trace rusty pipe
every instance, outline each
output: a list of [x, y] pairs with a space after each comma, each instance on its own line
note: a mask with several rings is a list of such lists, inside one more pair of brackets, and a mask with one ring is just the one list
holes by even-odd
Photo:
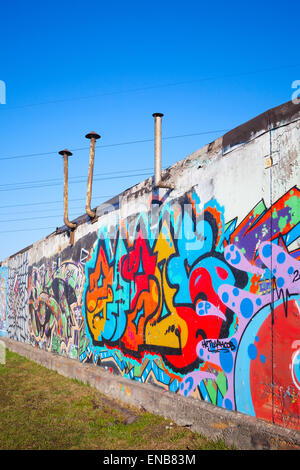
[[162, 117], [165, 116], [161, 113], [153, 113], [154, 121], [154, 128], [155, 138], [154, 151], [155, 167], [154, 184], [155, 188], [164, 188], [173, 189], [175, 187], [162, 181], [162, 164], [161, 149], [162, 133], [161, 129], [162, 125]]
[[86, 138], [90, 140], [90, 155], [89, 162], [88, 179], [87, 186], [86, 207], [86, 212], [91, 218], [95, 218], [96, 217], [96, 213], [95, 212], [91, 210], [91, 204], [92, 186], [93, 176], [94, 164], [95, 150], [95, 146], [96, 140], [100, 138], [100, 137], [101, 136], [94, 132], [91, 132], [85, 136]]
[[66, 226], [74, 230], [77, 226], [77, 224], [75, 223], [70, 222], [68, 216], [68, 157], [72, 155], [72, 154], [69, 150], [65, 149], [59, 152], [59, 154], [63, 156], [64, 164], [64, 222]]

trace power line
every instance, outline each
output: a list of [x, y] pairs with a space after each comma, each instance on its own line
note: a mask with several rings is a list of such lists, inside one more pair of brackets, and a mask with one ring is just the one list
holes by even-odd
[[[41, 202], [27, 203], [17, 204], [13, 204], [2, 206], [0, 206], [0, 208], [9, 208], [33, 206], [51, 204], [61, 203], [64, 201], [60, 200], [57, 200], [59, 201], [49, 201]], [[92, 198], [96, 199], [100, 199], [101, 198], [105, 199], [109, 199], [113, 197], [112, 195], [108, 196], [104, 196], [103, 195], [99, 196], [95, 196]], [[82, 198], [77, 198], [75, 199], [69, 199], [69, 202], [82, 201]]]
[[[51, 204], [61, 203], [64, 201], [60, 200], [56, 200], [58, 201], [47, 201], [41, 202], [27, 203], [17, 204], [13, 204], [2, 206], [0, 206], [0, 208], [22, 207], [33, 206]], [[102, 195], [100, 196], [93, 196], [93, 198], [97, 199], [104, 198], [108, 199], [114, 197], [113, 195], [107, 196]], [[75, 199], [69, 199], [69, 202], [82, 201], [82, 198], [77, 198]]]
[[[62, 212], [61, 214], [49, 215], [40, 215], [45, 213], [45, 211], [42, 212], [42, 213], [33, 217], [29, 217], [21, 218], [20, 217], [13, 219], [8, 219], [0, 220], [0, 224], [1, 223], [18, 222], [32, 220], [36, 220], [54, 218], [62, 217]], [[78, 208], [70, 210], [70, 214], [76, 210], [79, 210], [84, 208], [82, 207], [78, 207]], [[75, 219], [83, 215], [82, 214], [78, 215], [71, 216], [71, 218]], [[11, 214], [1, 214], [1, 216], [9, 215]], [[57, 208], [54, 209], [57, 210]]]
[[[11, 160], [25, 158], [30, 158], [44, 156], [48, 156], [58, 154], [57, 150], [53, 151], [28, 154], [19, 155], [15, 155], [7, 157], [0, 157], [0, 161], [7, 160]], [[172, 136], [162, 137], [163, 140], [169, 140], [179, 138], [191, 137], [196, 136], [211, 134], [222, 132], [226, 132], [230, 129], [219, 129], [217, 130], [207, 131], [196, 133], [176, 135]], [[101, 145], [100, 143], [99, 149], [113, 147], [118, 146], [138, 144], [142, 143], [153, 142], [155, 138], [150, 138], [146, 139], [123, 142]], [[70, 151], [75, 152], [87, 150], [91, 147], [82, 147], [80, 148], [71, 148]]]
[[[46, 219], [62, 217], [62, 214], [57, 214], [55, 215], [48, 215], [46, 216], [40, 215], [33, 217], [22, 218], [10, 219], [0, 220], [0, 223], [6, 223], [19, 221], [18, 222], [24, 221]], [[73, 218], [76, 218], [81, 217], [79, 216], [75, 217]]]
[[[56, 182], [58, 183], [41, 184], [31, 185], [20, 187], [8, 188], [0, 189], [0, 192], [14, 191], [18, 190], [33, 189], [37, 189], [43, 187], [47, 187], [60, 186], [64, 183], [62, 182]], [[110, 177], [104, 177], [94, 178], [93, 181], [97, 181], [112, 180], [123, 178], [142, 177], [149, 177], [149, 173], [138, 173], [140, 174], [126, 175], [122, 175]], [[81, 181], [74, 181], [73, 184], [83, 183], [86, 181], [85, 179]]]
[[38, 228], [22, 229], [10, 230], [0, 231], [0, 234], [2, 234], [18, 232], [32, 231], [39, 230], [53, 230], [53, 227], [41, 227], [43, 228]]
[[[48, 211], [43, 210], [43, 211], [33, 217], [29, 217], [21, 218], [20, 217], [13, 219], [8, 219], [0, 220], [0, 223], [5, 223], [14, 222], [19, 221], [17, 222], [31, 220], [43, 219], [61, 217], [62, 215], [63, 214], [48, 215], [44, 215], [44, 214], [49, 212], [49, 209]], [[84, 206], [77, 206], [79, 207], [74, 207], [69, 210], [70, 214], [76, 212], [74, 211], [84, 210]], [[7, 213], [9, 214], [0, 214], [2, 217], [11, 215], [11, 213]], [[73, 218], [77, 218], [81, 216], [82, 214], [78, 215], [70, 216]], [[51, 210], [50, 208], [50, 212], [54, 210], [57, 212], [58, 208], [52, 208]], [[26, 213], [31, 214], [33, 213], [33, 210], [29, 211], [26, 211]], [[24, 214], [24, 212], [21, 213]]]
[[252, 75], [268, 72], [272, 72], [278, 70], [282, 70], [292, 68], [296, 68], [300, 66], [300, 64], [292, 64], [257, 70], [253, 70], [244, 72], [239, 72], [230, 74], [226, 74], [217, 76], [205, 77], [200, 78], [191, 80], [181, 81], [158, 85], [154, 85], [143, 87], [131, 89], [123, 90], [118, 90], [110, 92], [96, 93], [91, 95], [68, 98], [49, 100], [41, 102], [19, 105], [8, 107], [1, 107], [1, 110], [6, 110], [21, 109], [52, 104], [57, 104], [75, 101], [91, 99], [101, 97], [121, 94], [134, 93], [138, 92], [151, 90], [155, 89], [166, 88], [189, 84], [202, 82], [206, 81]]
[[6, 223], [20, 221], [18, 222], [32, 220], [36, 220], [54, 218], [60, 217], [63, 215], [59, 214], [61, 215], [50, 215], [46, 216], [40, 215], [34, 217], [22, 218], [10, 219], [0, 220], [0, 223]]
[[[46, 214], [51, 213], [58, 210], [57, 206], [49, 208], [46, 209], [44, 208], [38, 210], [43, 214]], [[26, 214], [36, 214], [37, 209], [36, 208], [32, 208], [27, 210], [22, 209], [19, 213], [23, 215]], [[69, 210], [71, 212], [79, 210], [84, 208], [84, 202], [82, 198], [82, 203], [79, 207], [79, 205], [71, 206]], [[2, 212], [1, 210], [0, 215], [1, 217], [10, 216], [12, 215], [12, 211], [6, 212]], [[59, 202], [61, 206], [63, 205], [63, 201], [59, 201]]]
[[[61, 183], [61, 178], [51, 178], [51, 179], [28, 181], [8, 183], [4, 184], [0, 184], [0, 188], [2, 188], [19, 185], [32, 184], [38, 184], [52, 182], [57, 182]], [[113, 175], [120, 174], [120, 176], [125, 173], [144, 172], [153, 171], [153, 168], [151, 167], [152, 168], [135, 169], [121, 170], [117, 170], [99, 174], [95, 174], [94, 176], [96, 177], [100, 177], [109, 175]], [[79, 183], [80, 182], [84, 181], [87, 179], [81, 176], [75, 176], [69, 178], [69, 182], [74, 181], [80, 179]]]

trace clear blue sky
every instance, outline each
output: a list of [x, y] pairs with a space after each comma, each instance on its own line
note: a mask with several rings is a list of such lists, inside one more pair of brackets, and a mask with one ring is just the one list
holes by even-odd
[[[215, 131], [204, 135], [165, 140], [163, 144], [163, 165], [167, 166], [184, 157], [223, 134], [223, 129], [230, 129], [273, 107], [290, 100], [292, 93], [291, 83], [300, 78], [299, 37], [299, 3], [274, 1], [226, 2], [176, 1], [65, 1], [1, 1], [0, 54], [0, 80], [5, 81], [7, 89], [6, 104], [0, 106], [0, 260], [45, 236], [58, 226], [63, 225], [62, 179], [63, 173], [62, 159], [57, 153], [20, 158], [12, 157], [86, 147], [89, 143], [83, 136], [92, 130], [102, 134], [96, 150], [95, 175], [112, 178], [94, 181], [92, 207], [151, 175], [153, 164], [153, 142], [108, 147], [112, 144], [153, 138], [153, 112], [163, 112], [163, 135], [168, 136]], [[75, 152], [70, 159], [69, 178], [70, 218], [84, 213], [89, 153], [87, 149]], [[121, 178], [114, 172], [136, 169]], [[31, 182], [25, 190], [22, 182]], [[31, 187], [42, 181], [41, 187]]]

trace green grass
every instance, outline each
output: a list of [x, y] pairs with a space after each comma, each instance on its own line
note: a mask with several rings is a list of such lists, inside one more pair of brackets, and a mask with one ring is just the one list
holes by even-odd
[[136, 450], [140, 449], [149, 450], [226, 450], [224, 442], [212, 442], [186, 428], [178, 426], [163, 418], [120, 403], [102, 395], [95, 389], [76, 380], [68, 379], [29, 360], [7, 350], [6, 365], [0, 365], [0, 449], [68, 450], [75, 449]]

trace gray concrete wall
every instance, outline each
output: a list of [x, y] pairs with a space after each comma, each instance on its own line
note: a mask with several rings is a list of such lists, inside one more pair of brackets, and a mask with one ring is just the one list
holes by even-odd
[[92, 222], [88, 216], [80, 216], [74, 235], [74, 244], [70, 244], [70, 234], [65, 226], [19, 253], [3, 261], [0, 270], [0, 335], [24, 345], [64, 358], [88, 365], [89, 370], [110, 374], [111, 382], [128, 384], [136, 395], [139, 384], [145, 384], [160, 397], [164, 395], [163, 405], [174, 410], [184, 398], [184, 414], [189, 407], [201, 414], [203, 402], [210, 404], [208, 412], [224, 412], [233, 418], [242, 415], [263, 420], [291, 431], [300, 431], [300, 311], [299, 307], [300, 279], [300, 218], [299, 195], [300, 105], [286, 103], [244, 124], [177, 163], [164, 172], [163, 179], [174, 184], [174, 190], [154, 189], [151, 177], [97, 208], [97, 220]]

